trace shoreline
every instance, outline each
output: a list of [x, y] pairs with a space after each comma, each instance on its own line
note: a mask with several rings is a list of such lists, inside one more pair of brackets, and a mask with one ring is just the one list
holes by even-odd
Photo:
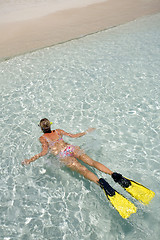
[[144, 16], [149, 15], [155, 14], [160, 12], [160, 4], [159, 0], [109, 0], [106, 2], [104, 2], [87, 6], [82, 8], [68, 9], [63, 11], [59, 11], [42, 17], [23, 21], [8, 23], [0, 23], [0, 61], [3, 61], [13, 57], [47, 47], [62, 43], [104, 30], [120, 25], [124, 24], [128, 22]]

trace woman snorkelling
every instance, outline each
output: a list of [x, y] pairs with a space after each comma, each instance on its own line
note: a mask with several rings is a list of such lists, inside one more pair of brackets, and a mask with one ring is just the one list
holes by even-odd
[[53, 155], [58, 156], [59, 160], [72, 170], [77, 172], [83, 176], [87, 179], [99, 185], [104, 191], [107, 197], [107, 198], [123, 218], [128, 218], [131, 214], [136, 212], [137, 209], [135, 205], [114, 189], [102, 178], [99, 179], [94, 173], [89, 170], [84, 166], [76, 159], [78, 159], [104, 173], [111, 175], [114, 181], [118, 183], [128, 192], [134, 197], [141, 202], [145, 204], [148, 204], [150, 200], [154, 197], [155, 193], [142, 185], [124, 177], [120, 174], [112, 171], [102, 164], [96, 161], [91, 158], [82, 150], [81, 150], [79, 146], [75, 146], [67, 143], [62, 139], [63, 135], [68, 136], [72, 138], [78, 138], [85, 135], [90, 132], [94, 131], [94, 128], [90, 128], [84, 132], [75, 134], [68, 133], [61, 129], [51, 130], [51, 122], [45, 118], [41, 120], [39, 125], [44, 133], [39, 139], [42, 145], [42, 151], [29, 159], [22, 160], [22, 165], [27, 165], [41, 157], [47, 154], [49, 149]]
[[92, 159], [81, 150], [80, 147], [71, 145], [63, 141], [63, 135], [68, 136], [72, 138], [78, 138], [85, 135], [90, 132], [91, 132], [96, 129], [90, 128], [84, 132], [75, 134], [68, 133], [61, 129], [51, 130], [51, 124], [49, 120], [45, 118], [40, 121], [39, 125], [44, 133], [39, 139], [42, 145], [42, 151], [29, 159], [25, 159], [22, 163], [22, 165], [27, 165], [36, 160], [40, 157], [45, 155], [47, 154], [49, 149], [51, 150], [51, 153], [59, 158], [61, 162], [62, 162], [73, 171], [76, 171], [82, 175], [86, 178], [96, 183], [97, 184], [99, 184], [99, 178], [93, 173], [80, 163], [79, 163], [77, 159], [81, 160], [82, 161], [90, 166], [94, 167], [99, 170], [107, 174], [111, 175], [113, 172], [105, 166], [102, 164]]

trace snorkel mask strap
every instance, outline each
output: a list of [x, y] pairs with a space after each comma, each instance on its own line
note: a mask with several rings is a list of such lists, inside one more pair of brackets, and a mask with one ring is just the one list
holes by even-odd
[[[52, 123], [54, 122], [50, 122], [50, 125], [54, 124]], [[38, 127], [41, 127], [39, 122]], [[42, 127], [42, 129], [43, 129], [43, 128]]]

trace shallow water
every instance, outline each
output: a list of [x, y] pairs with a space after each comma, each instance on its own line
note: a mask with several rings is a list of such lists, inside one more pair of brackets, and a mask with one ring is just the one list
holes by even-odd
[[[0, 239], [10, 240], [14, 239], [31, 240], [53, 239], [58, 240], [63, 239], [67, 240], [88, 239], [94, 240], [105, 239], [117, 240], [125, 239], [129, 240], [138, 239], [159, 239], [160, 211], [159, 199], [160, 169], [159, 161], [160, 157], [160, 65], [159, 57], [160, 53], [160, 13], [105, 31], [49, 48], [24, 55], [0, 63], [1, 101], [1, 116], [0, 120], [1, 140], [0, 148], [1, 154], [0, 170], [1, 178], [0, 183], [1, 199], [0, 203], [1, 221]], [[73, 133], [85, 130], [89, 127], [95, 127], [96, 131], [78, 139], [70, 139], [66, 137], [65, 140], [81, 147], [93, 158], [101, 162], [110, 168], [145, 185], [157, 194], [148, 206], [144, 206], [132, 198], [109, 177], [104, 174], [92, 169], [99, 177], [103, 177], [114, 187], [138, 207], [138, 211], [126, 220], [122, 219], [109, 203], [101, 189], [58, 163], [57, 159], [49, 155], [41, 158], [28, 166], [22, 167], [21, 162], [24, 158], [28, 158], [39, 152], [41, 148], [38, 139], [41, 133], [37, 125], [39, 120], [45, 116], [54, 122], [53, 128], [60, 128]]]

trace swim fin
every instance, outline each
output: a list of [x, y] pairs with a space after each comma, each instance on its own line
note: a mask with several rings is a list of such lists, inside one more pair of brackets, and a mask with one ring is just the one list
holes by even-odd
[[114, 189], [102, 178], [100, 178], [99, 181], [100, 186], [104, 191], [108, 200], [109, 200], [114, 207], [119, 213], [122, 217], [126, 219], [127, 218], [133, 213], [136, 213], [137, 209], [135, 205], [123, 196], [120, 194]]
[[142, 185], [141, 184], [134, 181], [126, 178], [121, 175], [121, 174], [115, 172], [112, 175], [112, 179], [113, 177], [114, 181], [119, 183], [130, 195], [144, 204], [148, 204], [155, 195], [155, 193], [151, 190]]

